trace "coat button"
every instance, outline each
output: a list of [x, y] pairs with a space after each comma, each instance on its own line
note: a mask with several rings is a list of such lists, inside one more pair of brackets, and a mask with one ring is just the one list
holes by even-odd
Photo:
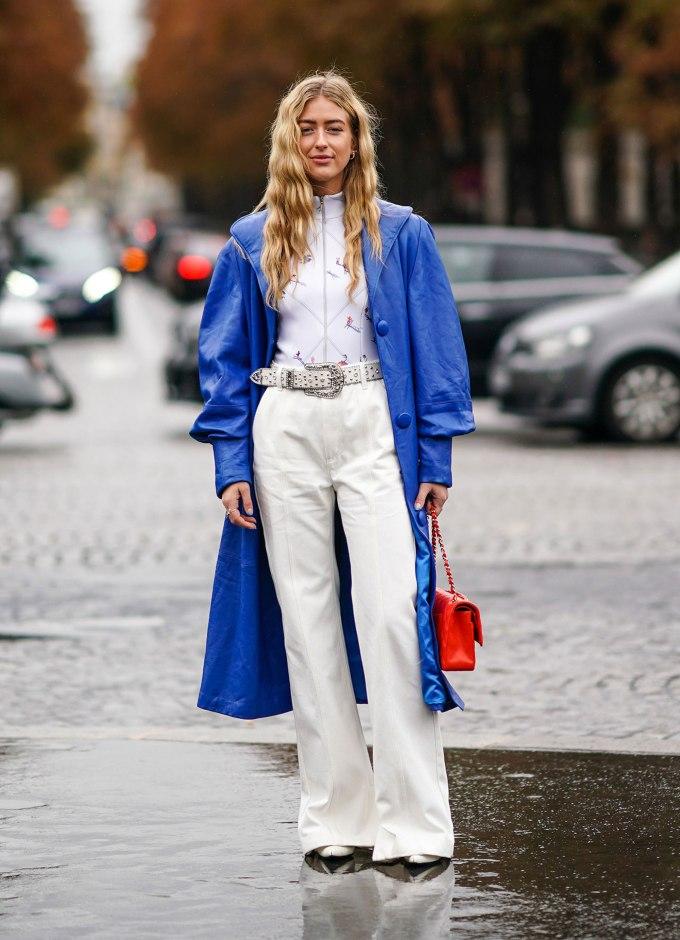
[[377, 322], [376, 327], [377, 332], [381, 335], [386, 335], [389, 330], [389, 326], [388, 322], [382, 319]]
[[411, 417], [410, 413], [403, 412], [396, 416], [396, 421], [397, 425], [401, 428], [405, 428], [409, 426], [411, 421]]

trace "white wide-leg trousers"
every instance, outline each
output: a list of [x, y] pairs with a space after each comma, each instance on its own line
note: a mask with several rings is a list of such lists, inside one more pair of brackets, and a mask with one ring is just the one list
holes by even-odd
[[[276, 386], [267, 386], [256, 411], [253, 427], [254, 483], [270, 570], [281, 609], [295, 723], [301, 788], [298, 828], [303, 853], [327, 844], [372, 846], [375, 862], [420, 852], [452, 857], [454, 838], [438, 711], [429, 710], [422, 697], [416, 619], [415, 547], [391, 423], [383, 379], [345, 385], [337, 397], [327, 399]], [[373, 768], [370, 762], [352, 686], [340, 616], [339, 577], [334, 550], [333, 516], [336, 498], [348, 544], [352, 577], [352, 603], [366, 681], [373, 740]]]

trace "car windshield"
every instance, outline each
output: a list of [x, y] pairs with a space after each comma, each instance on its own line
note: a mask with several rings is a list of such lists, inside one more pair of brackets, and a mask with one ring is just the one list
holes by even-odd
[[23, 248], [21, 255], [22, 265], [33, 269], [46, 268], [54, 269], [63, 273], [76, 272], [93, 272], [111, 264], [111, 255], [107, 245], [98, 232], [81, 230], [55, 230], [37, 227], [22, 235]]
[[630, 292], [636, 296], [649, 297], [680, 293], [680, 251], [659, 263], [635, 279], [630, 288]]

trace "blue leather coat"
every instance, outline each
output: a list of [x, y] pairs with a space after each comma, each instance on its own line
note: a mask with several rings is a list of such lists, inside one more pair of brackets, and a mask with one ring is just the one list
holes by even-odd
[[[362, 253], [370, 306], [408, 508], [416, 545], [417, 621], [424, 702], [433, 710], [463, 709], [464, 703], [439, 667], [436, 635], [432, 618], [436, 572], [425, 509], [414, 509], [419, 482], [438, 482], [451, 486], [452, 437], [475, 431], [467, 358], [458, 315], [448, 276], [438, 253], [431, 225], [409, 207], [378, 199], [384, 260], [373, 259], [366, 227], [362, 232]], [[199, 333], [198, 363], [204, 406], [188, 433], [196, 440], [213, 444], [216, 495], [231, 481], [250, 481], [255, 517], [260, 519], [253, 477], [251, 422], [265, 389], [248, 378], [256, 368], [269, 365], [275, 351], [277, 312], [264, 303], [267, 282], [259, 264], [266, 209], [240, 217], [230, 228], [231, 237], [220, 252], [207, 295]], [[197, 704], [200, 708], [244, 719], [271, 716], [292, 710], [280, 609], [271, 578], [260, 521], [255, 530], [232, 525], [225, 516], [215, 569], [201, 687]], [[337, 505], [335, 512], [335, 553], [339, 571], [342, 621], [356, 702], [368, 702], [351, 600], [351, 575], [348, 549]]]

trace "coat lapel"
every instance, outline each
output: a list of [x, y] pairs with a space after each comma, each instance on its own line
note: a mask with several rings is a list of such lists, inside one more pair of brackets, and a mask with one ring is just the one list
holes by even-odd
[[[373, 304], [380, 277], [385, 266], [390, 251], [402, 226], [413, 212], [412, 207], [398, 205], [379, 198], [377, 201], [381, 211], [379, 226], [382, 238], [382, 259], [373, 257], [370, 239], [365, 224], [361, 232], [362, 258], [367, 284], [369, 309], [373, 312]], [[260, 260], [263, 243], [263, 228], [267, 215], [267, 209], [238, 218], [230, 228], [230, 232], [245, 251], [255, 271], [263, 302], [269, 284], [260, 266]], [[276, 312], [265, 303], [269, 335], [275, 335]]]

